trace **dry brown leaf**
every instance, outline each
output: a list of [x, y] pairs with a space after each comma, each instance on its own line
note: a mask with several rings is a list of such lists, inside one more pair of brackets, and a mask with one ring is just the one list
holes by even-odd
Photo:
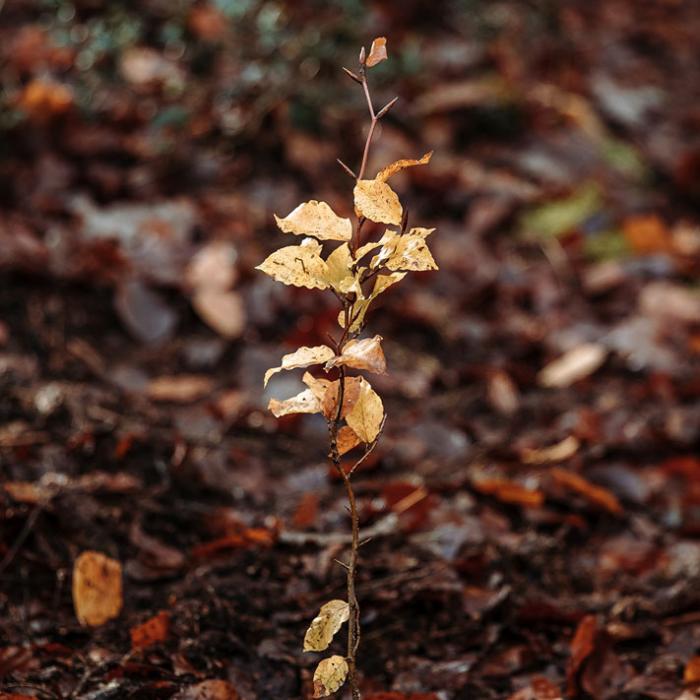
[[256, 268], [284, 284], [313, 289], [325, 289], [329, 288], [327, 264], [320, 258], [321, 244], [310, 238], [306, 238], [301, 245], [283, 247], [270, 255]]
[[321, 412], [321, 404], [309, 388], [289, 399], [282, 401], [271, 399], [268, 405], [268, 409], [272, 412], [275, 417], [279, 417], [291, 414], [303, 413], [312, 414]]
[[318, 614], [311, 623], [305, 635], [303, 651], [323, 651], [328, 647], [343, 623], [349, 619], [349, 604], [345, 601], [336, 599], [330, 601], [322, 606]]
[[123, 605], [122, 584], [122, 568], [119, 562], [95, 551], [85, 551], [76, 560], [74, 564], [72, 590], [74, 607], [77, 618], [81, 625], [99, 626], [119, 615]]
[[316, 364], [321, 364], [334, 358], [335, 353], [331, 348], [325, 345], [311, 347], [305, 346], [298, 348], [295, 352], [284, 355], [280, 366], [268, 369], [265, 374], [264, 379], [264, 386], [266, 386], [270, 378], [275, 374], [283, 370], [288, 370], [305, 367]]
[[365, 67], [370, 68], [383, 61], [388, 59], [388, 56], [386, 47], [387, 41], [385, 37], [377, 37], [372, 42], [369, 53], [365, 61]]
[[522, 453], [521, 458], [524, 463], [529, 464], [541, 464], [549, 462], [560, 462], [568, 459], [574, 455], [578, 450], [580, 446], [579, 440], [575, 436], [571, 435], [552, 446], [538, 449], [525, 448]]
[[192, 306], [203, 321], [212, 329], [225, 338], [231, 339], [239, 337], [244, 332], [246, 321], [246, 313], [243, 301], [239, 293], [211, 287], [198, 289], [192, 296]]
[[429, 163], [433, 153], [432, 150], [422, 156], [420, 159], [400, 159], [382, 169], [377, 175], [375, 179], [384, 182], [390, 177], [405, 168]]
[[550, 470], [551, 475], [557, 483], [579, 494], [592, 504], [607, 510], [611, 513], [617, 515], [622, 513], [623, 509], [619, 501], [615, 495], [606, 489], [593, 484], [583, 477], [573, 472], [556, 467]]
[[396, 225], [401, 225], [403, 210], [397, 194], [384, 182], [376, 180], [359, 180], [354, 189], [354, 197], [356, 214], [375, 222]]
[[376, 335], [372, 338], [357, 340], [351, 340], [345, 346], [341, 355], [329, 359], [326, 364], [326, 369], [342, 365], [357, 369], [369, 371], [382, 374], [386, 372], [386, 361], [381, 346], [382, 336]]
[[[340, 418], [346, 417], [349, 412], [354, 408], [360, 396], [362, 379], [358, 377], [346, 377], [344, 382], [343, 403]], [[324, 416], [328, 418], [333, 418], [337, 415], [339, 384], [337, 380], [330, 383], [325, 393], [321, 402]]]
[[588, 376], [597, 370], [603, 363], [607, 355], [606, 347], [596, 343], [584, 343], [567, 352], [562, 356], [551, 362], [541, 370], [538, 376], [539, 383], [543, 386], [553, 388], [559, 388], [566, 387]]
[[189, 686], [179, 691], [176, 695], [172, 696], [171, 700], [239, 700], [240, 697], [234, 686], [227, 681], [219, 679], [209, 679]]
[[414, 229], [392, 241], [391, 246], [393, 247], [385, 263], [386, 268], [393, 271], [418, 271], [437, 270], [438, 266], [435, 262], [425, 240], [434, 229], [421, 229]]
[[353, 407], [346, 417], [346, 421], [364, 443], [372, 443], [379, 434], [384, 420], [384, 411], [381, 399], [364, 378], [359, 377], [359, 394]]
[[338, 655], [334, 655], [320, 662], [314, 674], [313, 680], [314, 686], [314, 698], [319, 698], [328, 696], [335, 692], [344, 684], [349, 670], [348, 665], [344, 657]]
[[343, 426], [339, 429], [336, 442], [339, 455], [341, 456], [345, 454], [361, 443], [359, 436], [348, 426]]
[[283, 232], [306, 236], [312, 236], [320, 240], [329, 240], [350, 241], [352, 234], [352, 225], [349, 218], [342, 218], [335, 214], [327, 203], [312, 200], [299, 205], [287, 216], [283, 218], [275, 216], [276, 223]]
[[146, 392], [148, 397], [155, 401], [178, 403], [190, 403], [211, 394], [214, 385], [212, 380], [208, 376], [183, 374], [183, 375], [164, 376], [152, 379], [149, 383]]
[[130, 629], [131, 644], [132, 650], [143, 649], [166, 640], [169, 632], [170, 617], [167, 612], [162, 611], [139, 625], [135, 626]]
[[504, 503], [509, 503], [527, 507], [540, 508], [543, 504], [545, 499], [542, 492], [526, 488], [515, 482], [506, 479], [498, 478], [490, 478], [488, 479], [480, 479], [474, 482], [474, 488], [481, 493], [493, 496]]

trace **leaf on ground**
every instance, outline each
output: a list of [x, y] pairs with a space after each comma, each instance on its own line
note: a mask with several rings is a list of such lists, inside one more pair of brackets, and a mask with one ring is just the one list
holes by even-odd
[[75, 560], [73, 572], [72, 594], [76, 616], [81, 625], [94, 627], [99, 626], [119, 615], [123, 605], [122, 582], [122, 568], [119, 562], [95, 551], [85, 551]]
[[149, 382], [146, 393], [149, 398], [155, 401], [178, 403], [190, 403], [211, 394], [214, 386], [212, 378], [202, 375], [196, 375], [185, 374], [181, 375], [164, 376], [155, 378]]
[[388, 56], [386, 47], [387, 41], [385, 37], [376, 37], [371, 44], [370, 50], [365, 62], [365, 67], [370, 68], [383, 61], [388, 59]]
[[384, 418], [384, 409], [381, 399], [362, 376], [359, 380], [359, 395], [352, 409], [346, 416], [346, 421], [364, 443], [372, 443], [378, 435], [381, 429]]
[[603, 345], [596, 343], [584, 343], [570, 350], [544, 367], [538, 375], [538, 381], [543, 386], [551, 388], [563, 388], [583, 379], [593, 373], [602, 366], [607, 355], [607, 350]]
[[431, 151], [422, 156], [420, 159], [401, 159], [392, 163], [384, 168], [377, 174], [375, 179], [384, 182], [386, 182], [388, 178], [408, 167], [427, 164], [431, 159], [433, 152]]
[[374, 337], [360, 340], [351, 340], [344, 347], [341, 356], [335, 356], [328, 360], [326, 364], [326, 369], [343, 365], [357, 369], [369, 371], [376, 373], [382, 374], [386, 372], [386, 360], [381, 345], [382, 337], [376, 334]]
[[303, 649], [305, 651], [323, 651], [328, 647], [343, 623], [349, 619], [349, 606], [347, 602], [342, 600], [337, 599], [330, 601], [322, 606], [318, 614], [311, 623], [305, 635]]
[[264, 376], [264, 386], [266, 386], [270, 378], [275, 374], [283, 370], [289, 370], [299, 368], [308, 367], [315, 364], [321, 364], [331, 360], [335, 355], [334, 351], [329, 347], [324, 345], [310, 347], [306, 346], [299, 347], [295, 352], [284, 355], [280, 366], [268, 369]]
[[507, 479], [497, 478], [489, 478], [476, 480], [473, 485], [475, 489], [481, 493], [493, 496], [500, 501], [521, 506], [528, 508], [538, 508], [542, 506], [545, 500], [542, 492], [527, 488]]
[[202, 320], [212, 329], [224, 338], [233, 339], [241, 336], [245, 328], [246, 320], [246, 312], [242, 298], [238, 292], [210, 287], [204, 287], [195, 291], [192, 297], [192, 306]]
[[615, 515], [621, 514], [623, 509], [619, 501], [615, 495], [606, 489], [593, 484], [583, 477], [573, 472], [556, 467], [551, 469], [550, 473], [555, 482], [577, 493], [586, 499], [590, 503], [610, 512]]
[[320, 240], [329, 240], [350, 241], [352, 234], [352, 225], [349, 218], [342, 218], [335, 214], [327, 203], [313, 200], [301, 204], [297, 207], [287, 216], [283, 218], [275, 216], [276, 223], [283, 232], [306, 236], [312, 236]]
[[571, 655], [568, 661], [567, 668], [567, 686], [569, 695], [573, 697], [578, 695], [578, 675], [582, 665], [591, 655], [595, 649], [596, 637], [598, 636], [596, 618], [592, 615], [586, 615], [580, 622], [575, 633], [570, 646]]
[[256, 268], [284, 284], [311, 289], [327, 289], [329, 285], [327, 281], [328, 275], [328, 269], [326, 263], [321, 259], [320, 254], [322, 247], [319, 242], [307, 237], [299, 246], [286, 246], [276, 251], [269, 256]]
[[132, 650], [143, 649], [165, 641], [168, 636], [170, 621], [170, 615], [165, 611], [161, 611], [156, 615], [147, 620], [143, 623], [130, 628], [131, 646]]
[[428, 247], [425, 239], [435, 229], [416, 228], [397, 238], [393, 243], [393, 248], [385, 264], [390, 271], [417, 271], [438, 270], [437, 266]]
[[338, 655], [334, 655], [320, 662], [314, 674], [313, 680], [314, 686], [314, 698], [319, 698], [328, 696], [335, 692], [344, 684], [349, 670], [348, 665], [344, 657]]
[[559, 462], [564, 461], [572, 457], [578, 450], [580, 446], [579, 440], [575, 436], [571, 435], [552, 446], [536, 449], [526, 448], [522, 451], [521, 458], [524, 463], [529, 464], [541, 464], [549, 462]]
[[228, 681], [217, 679], [209, 679], [183, 689], [173, 696], [171, 700], [239, 700], [240, 696], [234, 687]]
[[403, 210], [397, 194], [384, 182], [375, 179], [373, 180], [359, 180], [354, 189], [354, 197], [356, 214], [378, 223], [401, 225]]
[[362, 442], [357, 434], [347, 425], [341, 427], [338, 432], [337, 439], [337, 448], [340, 456], [344, 455]]
[[186, 283], [194, 290], [209, 289], [227, 290], [231, 288], [236, 279], [236, 270], [235, 265], [237, 258], [236, 248], [229, 242], [219, 240], [211, 242], [201, 248], [194, 256], [188, 265], [185, 274]]
[[271, 399], [268, 405], [268, 409], [272, 412], [275, 417], [280, 417], [291, 414], [296, 414], [301, 413], [312, 414], [321, 412], [321, 404], [309, 388], [292, 397], [283, 401]]

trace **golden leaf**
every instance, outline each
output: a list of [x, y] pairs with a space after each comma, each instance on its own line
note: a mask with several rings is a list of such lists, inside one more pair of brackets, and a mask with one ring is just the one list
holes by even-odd
[[385, 264], [386, 268], [393, 271], [403, 270], [416, 271], [436, 270], [438, 268], [426, 243], [425, 238], [435, 229], [412, 229], [407, 233], [401, 236], [393, 243], [394, 249]]
[[323, 345], [311, 347], [303, 346], [292, 353], [284, 355], [280, 366], [268, 369], [265, 374], [264, 379], [264, 386], [266, 386], [270, 378], [275, 374], [283, 370], [289, 370], [303, 367], [307, 367], [314, 364], [321, 364], [328, 361], [334, 357], [335, 353], [330, 347]]
[[377, 175], [375, 179], [384, 182], [390, 177], [402, 170], [408, 167], [427, 164], [431, 159], [433, 152], [431, 151], [422, 156], [420, 159], [401, 159], [383, 168]]
[[74, 607], [77, 618], [81, 625], [99, 626], [119, 615], [123, 604], [122, 585], [122, 570], [119, 562], [95, 551], [85, 551], [74, 562], [72, 590]]
[[336, 442], [339, 455], [344, 455], [362, 442], [354, 431], [347, 425], [341, 427], [338, 433]]
[[378, 37], [373, 40], [371, 45], [369, 54], [366, 59], [365, 64], [367, 68], [373, 67], [384, 60], [388, 60], [388, 56], [386, 46], [387, 41], [385, 37]]
[[352, 225], [349, 218], [342, 218], [335, 214], [327, 203], [312, 200], [299, 205], [287, 216], [283, 218], [275, 216], [276, 223], [283, 232], [306, 236], [312, 236], [320, 240], [331, 240], [350, 241], [352, 234]]
[[322, 249], [321, 244], [310, 238], [306, 238], [301, 245], [283, 247], [270, 255], [256, 268], [284, 284], [313, 289], [327, 289], [329, 285], [326, 279], [328, 275], [327, 265], [321, 258], [319, 254]]
[[318, 614], [311, 623], [305, 635], [303, 649], [305, 651], [323, 651], [329, 646], [334, 636], [338, 631], [344, 622], [349, 619], [349, 604], [345, 601], [336, 599], [330, 601], [322, 606]]
[[271, 399], [268, 405], [268, 409], [272, 412], [275, 417], [279, 417], [290, 414], [303, 413], [311, 414], [321, 412], [321, 405], [319, 401], [310, 389], [306, 389], [293, 397], [283, 401], [279, 401], [275, 399]]
[[[350, 326], [350, 331], [354, 332], [360, 329], [364, 321], [365, 316], [370, 304], [370, 299], [357, 299], [350, 308], [350, 317], [351, 321]], [[338, 323], [341, 328], [345, 328], [346, 320], [344, 311], [340, 310], [338, 317]]]
[[353, 260], [347, 243], [344, 243], [339, 246], [327, 257], [326, 262], [328, 271], [327, 278], [328, 283], [339, 292], [341, 284], [348, 278], [352, 278], [352, 268]]
[[349, 670], [348, 665], [344, 657], [338, 655], [334, 655], [320, 662], [314, 674], [313, 680], [314, 686], [314, 698], [320, 698], [328, 696], [335, 692], [344, 684]]
[[303, 375], [302, 380], [310, 390], [317, 400], [321, 403], [328, 389], [333, 382], [330, 380], [315, 377], [308, 372]]
[[406, 272], [394, 272], [387, 275], [378, 275], [370, 298], [373, 299], [390, 287], [400, 281], [406, 276]]
[[357, 369], [369, 371], [382, 374], [386, 372], [386, 362], [381, 346], [382, 336], [376, 335], [372, 338], [349, 341], [344, 347], [341, 355], [333, 357], [326, 362], [326, 369], [342, 365]]
[[365, 379], [360, 377], [359, 395], [352, 409], [346, 416], [346, 421], [364, 443], [371, 443], [376, 439], [381, 429], [384, 417], [384, 411], [382, 402], [380, 398]]
[[397, 194], [385, 182], [376, 179], [372, 180], [359, 180], [355, 186], [354, 191], [355, 210], [358, 216], [362, 216], [372, 221], [389, 224], [400, 225], [402, 220], [403, 210]]

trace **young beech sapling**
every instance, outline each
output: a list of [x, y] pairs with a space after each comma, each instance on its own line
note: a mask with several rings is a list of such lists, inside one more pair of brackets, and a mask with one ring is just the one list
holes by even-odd
[[[375, 39], [368, 54], [361, 49], [358, 73], [343, 69], [363, 89], [371, 120], [357, 175], [344, 163], [339, 163], [355, 181], [353, 196], [356, 222], [337, 216], [328, 204], [313, 200], [301, 204], [284, 218], [275, 217], [278, 226], [283, 232], [304, 237], [300, 244], [283, 247], [273, 253], [257, 268], [284, 284], [329, 291], [340, 303], [338, 339], [329, 338], [329, 344], [301, 348], [283, 357], [280, 366], [267, 370], [264, 379], [265, 386], [272, 375], [281, 371], [322, 365], [326, 375], [317, 377], [306, 371], [303, 378], [306, 390], [284, 401], [271, 400], [268, 407], [276, 417], [294, 413], [321, 413], [327, 421], [330, 441], [329, 457], [345, 486], [351, 520], [352, 536], [348, 561], [342, 563], [347, 575], [347, 601], [333, 600], [323, 605], [307, 631], [304, 640], [304, 651], [324, 651], [344, 623], [349, 623], [346, 656], [334, 655], [321, 661], [314, 674], [314, 697], [324, 697], [335, 692], [348, 680], [353, 700], [360, 698], [356, 664], [360, 635], [360, 617], [355, 585], [359, 545], [359, 519], [352, 483], [353, 474], [375, 447], [383, 429], [385, 417], [382, 401], [364, 376], [350, 376], [352, 369], [384, 374], [386, 367], [380, 336], [358, 339], [365, 326], [366, 314], [375, 299], [409, 272], [438, 269], [426, 243], [434, 228], [408, 228], [406, 214], [397, 195], [387, 181], [404, 168], [429, 163], [431, 152], [417, 160], [405, 159], [388, 165], [372, 178], [365, 177], [369, 151], [377, 123], [395, 104], [396, 98], [378, 111], [373, 108], [366, 71], [387, 58], [386, 41], [383, 37]], [[362, 233], [367, 221], [389, 225], [378, 240], [363, 240]], [[341, 457], [357, 447], [360, 455], [349, 467], [341, 464]], [[329, 255], [322, 255], [324, 242], [341, 242]]]

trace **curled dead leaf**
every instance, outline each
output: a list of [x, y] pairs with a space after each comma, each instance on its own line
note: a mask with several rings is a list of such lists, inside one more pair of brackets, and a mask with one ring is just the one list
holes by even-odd
[[551, 469], [550, 473], [555, 482], [579, 494], [590, 503], [610, 512], [615, 515], [621, 514], [623, 509], [619, 501], [615, 495], [606, 489], [593, 484], [580, 475], [570, 471], [556, 467]]
[[268, 409], [278, 418], [287, 415], [301, 413], [312, 414], [321, 412], [321, 404], [309, 388], [292, 397], [283, 401], [271, 399], [268, 405]]
[[348, 665], [344, 657], [338, 655], [334, 655], [320, 662], [314, 674], [313, 680], [314, 686], [314, 698], [319, 698], [328, 696], [335, 692], [344, 684], [349, 670]]
[[349, 604], [345, 601], [336, 599], [330, 601], [322, 606], [318, 614], [311, 623], [305, 635], [303, 651], [323, 651], [329, 646], [333, 638], [340, 628], [349, 618]]
[[323, 246], [312, 238], [307, 238], [299, 246], [286, 246], [276, 251], [270, 255], [256, 268], [284, 284], [311, 289], [326, 289], [330, 286], [327, 281], [328, 269], [325, 261], [321, 259], [320, 254]]
[[388, 59], [388, 56], [386, 47], [387, 41], [385, 37], [377, 37], [372, 42], [369, 53], [365, 60], [365, 66], [369, 68], [373, 67], [383, 61]]
[[342, 218], [335, 214], [327, 203], [312, 200], [299, 205], [287, 216], [283, 218], [275, 216], [276, 223], [283, 232], [306, 236], [312, 236], [320, 240], [329, 240], [350, 241], [352, 234], [352, 225], [349, 218]]
[[386, 361], [381, 346], [382, 336], [376, 335], [372, 338], [357, 340], [351, 340], [345, 346], [341, 355], [333, 357], [326, 362], [326, 369], [342, 365], [357, 369], [369, 371], [382, 374], [386, 372]]
[[359, 394], [353, 407], [346, 417], [346, 421], [364, 443], [372, 443], [378, 436], [384, 420], [384, 409], [381, 399], [362, 376], [359, 380]]
[[335, 353], [331, 348], [325, 345], [311, 347], [302, 346], [294, 352], [284, 355], [280, 366], [268, 369], [264, 376], [264, 386], [266, 386], [270, 378], [275, 374], [283, 370], [288, 370], [305, 367], [316, 364], [321, 364], [334, 358]]
[[95, 627], [99, 626], [119, 615], [123, 604], [122, 583], [122, 569], [120, 563], [99, 552], [89, 550], [82, 553], [74, 562], [72, 590], [74, 607], [79, 624]]
[[397, 194], [393, 191], [389, 185], [382, 181], [376, 179], [372, 180], [359, 180], [355, 186], [354, 193], [355, 210], [358, 216], [362, 216], [374, 222], [390, 224], [397, 226], [401, 224], [403, 210]]
[[375, 179], [384, 182], [390, 177], [404, 169], [410, 167], [429, 163], [434, 151], [430, 151], [422, 156], [420, 159], [401, 159], [392, 163], [381, 170], [377, 175]]

